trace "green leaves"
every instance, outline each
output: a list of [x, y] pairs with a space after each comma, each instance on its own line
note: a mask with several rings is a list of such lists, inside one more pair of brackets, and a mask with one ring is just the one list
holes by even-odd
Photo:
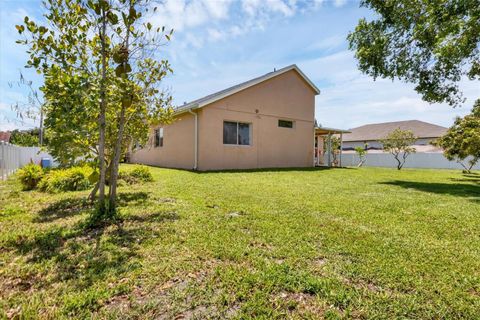
[[15, 26], [17, 30], [19, 33], [20, 34], [22, 34], [24, 32], [25, 28], [23, 25], [17, 25]]
[[107, 14], [107, 19], [109, 20], [110, 24], [114, 25], [118, 24], [119, 20], [117, 15], [114, 13], [110, 11]]
[[[467, 115], [463, 118], [458, 117], [452, 126], [448, 129], [447, 133], [436, 141], [435, 144], [443, 149], [445, 157], [450, 160], [455, 160], [460, 162], [470, 157], [470, 168], [480, 160], [480, 98], [475, 103], [470, 114]], [[467, 166], [465, 170], [469, 171], [470, 170]]]
[[[171, 71], [171, 67], [166, 59], [158, 60], [147, 58], [149, 52], [166, 38], [160, 37], [146, 37], [146, 32], [154, 29], [151, 22], [142, 19], [142, 8], [136, 1], [80, 0], [58, 1], [50, 0], [45, 16], [49, 23], [38, 25], [26, 17], [23, 25], [15, 26], [18, 32], [28, 35], [17, 43], [26, 44], [29, 57], [28, 65], [44, 75], [44, 84], [41, 89], [45, 99], [45, 126], [50, 138], [50, 152], [64, 165], [73, 164], [78, 158], [99, 163], [99, 140], [100, 132], [105, 132], [105, 159], [112, 164], [114, 151], [120, 145], [120, 155], [126, 154], [131, 141], [145, 142], [148, 137], [149, 123], [157, 121], [169, 121], [173, 112], [171, 108], [171, 97], [160, 89], [162, 80]], [[105, 116], [105, 130], [99, 120], [101, 114]], [[120, 124], [124, 124], [124, 131], [119, 130]]]
[[409, 154], [416, 152], [416, 149], [412, 146], [418, 138], [414, 134], [411, 130], [403, 130], [399, 128], [389, 133], [384, 139], [380, 140], [383, 146], [383, 150], [392, 154], [397, 162], [398, 163], [397, 168], [399, 170], [402, 168]]
[[126, 77], [126, 75], [132, 71], [130, 64], [126, 63], [125, 64], [121, 64], [116, 67], [115, 69], [115, 73], [117, 77]]
[[388, 1], [364, 0], [361, 5], [377, 12], [376, 19], [369, 21], [361, 19], [353, 32], [348, 35], [349, 47], [354, 51], [361, 71], [375, 78], [379, 77], [404, 80], [415, 84], [415, 90], [422, 95], [424, 100], [432, 103], [441, 102], [446, 102], [453, 106], [459, 106], [465, 101], [457, 84], [466, 74], [471, 79], [475, 79], [480, 76], [478, 64], [480, 60], [480, 35], [478, 1], [462, 1], [460, 6], [457, 1], [440, 0], [436, 1], [414, 1], [406, 0]]

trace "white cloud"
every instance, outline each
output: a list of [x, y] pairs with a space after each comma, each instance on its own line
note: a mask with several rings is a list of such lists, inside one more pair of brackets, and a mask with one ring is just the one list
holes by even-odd
[[307, 48], [307, 50], [314, 50], [329, 51], [335, 49], [339, 47], [343, 44], [346, 43], [346, 39], [345, 35], [335, 35], [330, 37], [322, 38], [317, 42], [310, 44]]
[[345, 0], [334, 0], [334, 6], [337, 7], [341, 7], [345, 5], [347, 1]]
[[305, 61], [299, 65], [318, 85], [322, 92], [316, 99], [316, 116], [319, 123], [325, 126], [345, 128], [350, 128], [369, 123], [417, 119], [445, 126], [450, 126], [456, 116], [463, 116], [469, 112], [474, 100], [478, 94], [478, 85], [470, 81], [462, 81], [460, 85], [467, 99], [465, 105], [460, 108], [453, 108], [446, 104], [430, 104], [422, 100], [420, 95], [415, 92], [413, 85], [386, 79], [379, 79], [375, 81], [371, 78], [362, 74], [358, 70], [352, 53], [348, 51], [343, 51], [317, 59]]
[[156, 26], [164, 26], [175, 29], [177, 31], [181, 31], [187, 28], [191, 28], [212, 22], [212, 20], [219, 20], [226, 19], [228, 16], [229, 8], [231, 4], [231, 0], [218, 0], [214, 1], [208, 0], [193, 0], [189, 1], [181, 0], [167, 0], [155, 5], [158, 9], [151, 19]]

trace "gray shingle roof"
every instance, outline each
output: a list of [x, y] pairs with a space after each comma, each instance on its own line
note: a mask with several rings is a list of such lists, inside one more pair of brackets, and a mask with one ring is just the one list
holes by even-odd
[[188, 110], [202, 107], [213, 102], [221, 99], [226, 97], [257, 84], [282, 74], [291, 70], [297, 71], [304, 80], [311, 86], [314, 91], [319, 95], [320, 91], [306, 75], [294, 64], [289, 66], [288, 66], [247, 81], [233, 86], [198, 99], [192, 101], [176, 108], [175, 111], [177, 113], [182, 113]]
[[447, 128], [437, 125], [417, 120], [409, 120], [407, 121], [388, 122], [382, 123], [370, 124], [350, 129], [352, 133], [343, 135], [343, 141], [347, 142], [350, 141], [370, 141], [383, 139], [392, 131], [399, 128], [403, 130], [411, 130], [418, 138], [435, 138], [444, 135], [447, 130]]

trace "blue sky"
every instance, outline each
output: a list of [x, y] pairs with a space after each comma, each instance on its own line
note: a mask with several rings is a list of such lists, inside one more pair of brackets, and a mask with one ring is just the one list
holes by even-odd
[[[451, 124], [455, 116], [467, 114], [480, 90], [480, 84], [464, 81], [461, 85], [467, 99], [463, 107], [455, 109], [447, 105], [424, 103], [410, 85], [401, 82], [381, 79], [374, 81], [357, 70], [353, 53], [349, 51], [346, 39], [348, 32], [354, 29], [359, 17], [372, 17], [372, 13], [359, 7], [358, 1], [340, 0], [307, 1], [295, 0], [247, 0], [243, 1], [215, 0], [163, 0], [152, 22], [156, 25], [163, 25], [176, 29], [172, 41], [158, 52], [158, 58], [169, 58], [175, 73], [166, 79], [164, 85], [172, 94], [176, 104], [192, 100], [246, 80], [294, 63], [298, 65], [322, 92], [316, 99], [316, 118], [322, 126], [350, 128], [369, 123], [414, 119], [422, 120], [446, 126]], [[20, 70], [37, 85], [41, 85], [41, 78], [32, 71], [23, 69], [27, 58], [24, 47], [14, 43], [18, 36], [14, 26], [23, 20], [25, 14], [41, 20], [42, 11], [41, 0], [0, 0], [0, 130], [35, 126], [33, 122], [21, 123], [15, 120], [15, 114], [10, 109], [10, 105], [18, 101], [25, 101], [25, 90], [8, 84], [17, 80]]]

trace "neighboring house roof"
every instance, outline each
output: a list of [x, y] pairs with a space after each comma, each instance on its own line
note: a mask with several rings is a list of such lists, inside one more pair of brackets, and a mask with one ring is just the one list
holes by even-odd
[[2, 132], [4, 131], [0, 132], [0, 141], [10, 142], [8, 141], [10, 141], [11, 133], [12, 132]]
[[320, 94], [320, 91], [306, 75], [299, 69], [297, 65], [294, 64], [278, 70], [268, 73], [264, 75], [239, 84], [220, 91], [190, 102], [176, 108], [175, 113], [182, 113], [192, 109], [200, 108], [207, 105], [243, 90], [280, 75], [289, 71], [294, 70], [301, 76], [314, 91], [316, 94]]
[[436, 138], [446, 134], [447, 128], [437, 125], [417, 120], [409, 120], [407, 121], [402, 121], [370, 124], [351, 129], [349, 130], [353, 133], [343, 135], [343, 141], [347, 142], [352, 141], [370, 141], [383, 139], [392, 131], [399, 128], [402, 130], [410, 130], [419, 138]]

